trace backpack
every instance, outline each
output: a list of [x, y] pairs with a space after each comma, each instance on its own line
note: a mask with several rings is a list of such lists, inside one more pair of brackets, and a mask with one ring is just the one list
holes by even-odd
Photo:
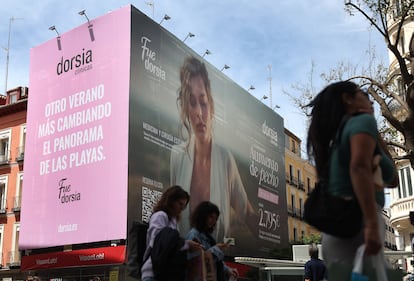
[[153, 248], [151, 250], [152, 267], [154, 274], [154, 278], [159, 281], [184, 281], [186, 272], [187, 260], [187, 251], [181, 251], [181, 249], [184, 245], [185, 241], [180, 235], [178, 231], [169, 227], [163, 227], [157, 235], [154, 240]]
[[128, 234], [128, 254], [127, 265], [129, 273], [129, 276], [136, 278], [141, 278], [141, 269], [143, 264], [148, 257], [146, 257], [144, 261], [144, 256], [146, 249], [146, 242], [147, 232], [149, 225], [148, 223], [144, 222], [137, 221], [133, 221]]

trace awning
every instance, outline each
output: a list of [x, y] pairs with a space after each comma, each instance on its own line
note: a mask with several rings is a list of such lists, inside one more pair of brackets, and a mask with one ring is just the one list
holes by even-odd
[[126, 249], [125, 245], [121, 245], [121, 246], [93, 248], [69, 251], [58, 252], [54, 252], [24, 256], [22, 257], [21, 266], [21, 271], [37, 269], [58, 268], [82, 266], [89, 266], [113, 264], [122, 264], [125, 260]]

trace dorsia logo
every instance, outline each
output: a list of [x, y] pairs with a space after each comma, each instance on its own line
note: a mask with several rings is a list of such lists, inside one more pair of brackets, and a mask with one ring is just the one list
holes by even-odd
[[141, 61], [144, 62], [144, 68], [158, 78], [164, 80], [166, 79], [166, 73], [160, 66], [156, 64], [156, 52], [150, 48], [150, 46], [151, 40], [148, 38], [142, 35], [141, 40], [141, 46], [142, 50], [141, 55]]
[[69, 203], [81, 200], [81, 195], [80, 193], [76, 191], [72, 191], [72, 187], [67, 178], [62, 178], [58, 183], [58, 198], [62, 204]]
[[262, 125], [262, 133], [268, 137], [270, 138], [270, 142], [276, 146], [278, 146], [278, 132], [272, 128], [270, 128], [266, 123], [266, 119]]
[[60, 75], [67, 72], [71, 71], [75, 69], [75, 75], [88, 70], [92, 69], [92, 62], [93, 58], [92, 54], [92, 50], [88, 50], [82, 49], [83, 50], [79, 53], [69, 58], [64, 58], [62, 55], [60, 62], [59, 61], [57, 65], [56, 68], [57, 75]]

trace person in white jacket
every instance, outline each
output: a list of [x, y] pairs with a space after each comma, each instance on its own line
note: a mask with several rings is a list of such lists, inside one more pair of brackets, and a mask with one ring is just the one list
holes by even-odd
[[[231, 209], [244, 222], [254, 234], [258, 226], [258, 218], [249, 200], [245, 190], [234, 158], [230, 151], [214, 142], [212, 131], [214, 112], [214, 103], [207, 71], [204, 63], [193, 57], [187, 57], [180, 70], [180, 77], [181, 85], [177, 102], [179, 107], [181, 122], [186, 131], [186, 142], [172, 148], [170, 169], [171, 173], [170, 183], [180, 185], [192, 195], [185, 216], [195, 208], [201, 201], [210, 201], [218, 206], [223, 214], [219, 219], [214, 237], [218, 241], [222, 241], [224, 237], [232, 237], [230, 230]], [[182, 231], [189, 231], [189, 221], [183, 220], [180, 224]]]

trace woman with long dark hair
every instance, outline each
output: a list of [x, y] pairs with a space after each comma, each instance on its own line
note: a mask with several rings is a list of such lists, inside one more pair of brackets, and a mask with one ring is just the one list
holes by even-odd
[[[154, 272], [152, 259], [150, 254], [151, 250], [154, 246], [154, 241], [157, 236], [164, 228], [168, 227], [175, 230], [177, 229], [177, 221], [181, 218], [181, 213], [186, 207], [190, 198], [189, 194], [179, 186], [172, 186], [164, 191], [159, 201], [154, 207], [154, 211], [150, 219], [149, 226], [147, 233], [147, 248], [144, 257], [145, 261], [142, 267], [141, 281], [156, 281]], [[192, 251], [201, 249], [201, 245], [193, 240], [185, 240], [180, 251], [185, 251], [189, 250]], [[177, 280], [184, 281], [185, 277], [185, 268], [180, 276], [171, 276], [170, 280]]]
[[[307, 147], [310, 159], [314, 159], [318, 178], [328, 179], [328, 190], [332, 195], [356, 198], [362, 211], [364, 222], [360, 232], [356, 236], [349, 239], [344, 239], [323, 233], [322, 240], [322, 250], [324, 259], [329, 269], [329, 265], [333, 263], [343, 263], [352, 264], [357, 248], [365, 242], [367, 255], [375, 255], [380, 252], [384, 243], [385, 230], [381, 213], [385, 200], [383, 187], [376, 189], [374, 183], [373, 168], [373, 161], [374, 151], [379, 151], [381, 155], [380, 165], [385, 186], [395, 185], [396, 171], [394, 163], [378, 131], [376, 121], [373, 115], [373, 107], [368, 95], [354, 83], [349, 81], [341, 81], [329, 85], [314, 98], [309, 105], [312, 109], [311, 114], [311, 120], [308, 132]], [[345, 118], [347, 120], [335, 145], [331, 149], [331, 145], [338, 133], [338, 129]]]
[[[203, 201], [196, 207], [191, 216], [191, 229], [187, 235], [187, 239], [199, 242], [205, 250], [211, 252], [214, 260], [217, 273], [217, 281], [224, 281], [231, 276], [237, 279], [238, 273], [236, 269], [226, 266], [223, 261], [224, 259], [224, 250], [229, 247], [229, 243], [217, 243], [212, 234], [213, 232], [220, 214], [219, 208], [214, 204], [208, 201]], [[189, 254], [190, 258], [200, 253]]]

